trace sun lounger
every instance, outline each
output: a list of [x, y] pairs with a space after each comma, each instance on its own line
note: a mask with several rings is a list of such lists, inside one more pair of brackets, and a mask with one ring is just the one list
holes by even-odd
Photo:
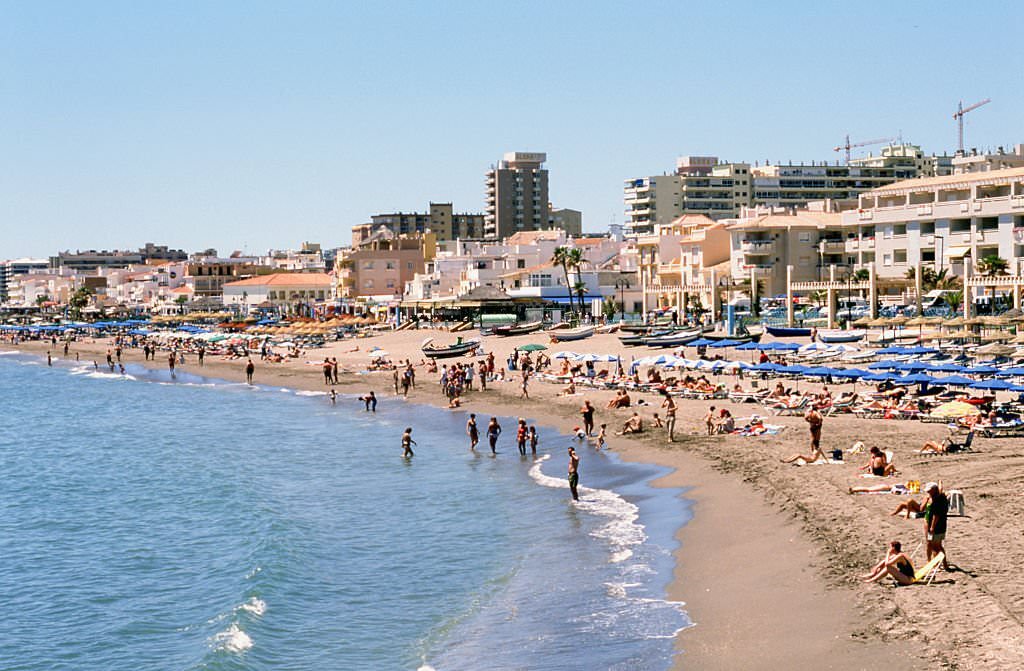
[[944, 554], [940, 552], [936, 555], [927, 563], [916, 571], [914, 577], [914, 584], [922, 583], [927, 585], [932, 583], [938, 571], [939, 567], [945, 559]]

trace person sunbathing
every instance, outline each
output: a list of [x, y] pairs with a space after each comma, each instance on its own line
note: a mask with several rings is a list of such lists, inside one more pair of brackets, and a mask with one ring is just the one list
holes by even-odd
[[909, 557], [903, 552], [899, 541], [892, 541], [883, 559], [872, 568], [871, 572], [861, 577], [864, 582], [877, 582], [886, 575], [891, 576], [899, 585], [909, 585], [914, 583], [915, 570]]
[[617, 432], [617, 435], [621, 435], [639, 433], [643, 432], [643, 425], [642, 420], [637, 412], [634, 412], [632, 417], [624, 423], [621, 431]]
[[910, 498], [905, 501], [901, 502], [891, 514], [893, 516], [902, 515], [908, 519], [912, 516], [918, 517], [923, 511], [923, 505], [913, 498]]
[[564, 390], [561, 395], [566, 396], [571, 396], [576, 394], [576, 386], [574, 381], [570, 381]]
[[896, 474], [896, 470], [893, 464], [889, 463], [885, 454], [880, 451], [878, 447], [872, 446], [869, 451], [870, 453], [869, 462], [859, 469], [868, 472], [877, 477], [886, 477]]
[[631, 403], [631, 398], [625, 390], [621, 390], [617, 392], [616, 397], [611, 400], [606, 406], [608, 409], [612, 409], [630, 407]]
[[948, 450], [945, 442], [941, 443], [934, 441], [927, 441], [915, 452], [922, 453], [945, 454]]

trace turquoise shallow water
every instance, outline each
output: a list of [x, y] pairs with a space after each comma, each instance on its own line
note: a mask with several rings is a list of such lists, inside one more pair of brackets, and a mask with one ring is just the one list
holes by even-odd
[[[675, 531], [690, 515], [678, 491], [653, 489], [644, 483], [662, 472], [654, 467], [623, 464], [613, 455], [582, 448], [582, 503], [570, 503], [564, 477], [566, 438], [542, 426], [539, 457], [520, 458], [509, 431], [497, 457], [470, 454], [464, 434], [465, 414], [415, 406], [385, 396], [375, 416], [349, 397], [332, 407], [323, 396], [216, 382], [181, 373], [173, 383], [164, 373], [130, 367], [127, 378], [56, 362], [54, 369], [22, 355], [0, 355], [0, 483], [0, 591], [8, 608], [0, 623], [0, 668], [8, 670], [103, 669], [463, 669], [665, 669], [671, 662], [674, 632], [688, 623], [680, 605], [664, 601]], [[399, 436], [406, 425], [413, 425], [417, 456], [410, 462], [400, 458]]]

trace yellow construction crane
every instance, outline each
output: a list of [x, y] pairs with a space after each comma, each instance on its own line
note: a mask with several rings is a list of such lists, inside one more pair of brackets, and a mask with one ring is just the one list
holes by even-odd
[[991, 102], [990, 97], [964, 108], [962, 101], [958, 102], [958, 107], [956, 111], [953, 115], [953, 119], [958, 122], [958, 148], [961, 153], [964, 149], [964, 129], [963, 116], [968, 113], [982, 106]]
[[852, 143], [850, 141], [850, 135], [845, 135], [845, 144], [833, 148], [837, 152], [845, 150], [845, 160], [848, 165], [851, 156], [850, 152], [851, 148], [855, 148], [879, 144], [888, 143], [893, 141], [897, 138], [883, 138], [860, 142]]

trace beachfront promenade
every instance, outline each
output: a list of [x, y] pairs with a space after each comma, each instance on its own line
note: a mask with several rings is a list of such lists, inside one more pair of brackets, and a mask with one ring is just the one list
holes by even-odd
[[[1019, 508], [1017, 477], [1024, 465], [1020, 439], [975, 437], [973, 453], [923, 456], [915, 451], [927, 441], [941, 441], [948, 433], [945, 424], [902, 419], [884, 411], [867, 419], [850, 413], [826, 415], [821, 448], [847, 451], [844, 461], [799, 467], [781, 464], [779, 460], [810, 448], [806, 422], [801, 415], [770, 415], [761, 404], [733, 402], [730, 398], [699, 399], [677, 396], [677, 442], [669, 444], [662, 430], [649, 428], [654, 411], [664, 416], [660, 396], [652, 391], [631, 391], [631, 408], [606, 409], [616, 391], [579, 385], [569, 396], [565, 379], [533, 380], [528, 401], [520, 399], [519, 371], [506, 371], [506, 381], [490, 381], [487, 392], [466, 392], [458, 412], [525, 416], [542, 426], [568, 430], [581, 422], [578, 412], [585, 398], [597, 408], [596, 420], [615, 432], [637, 410], [648, 428], [638, 436], [609, 436], [609, 447], [623, 456], [677, 467], [674, 482], [696, 486], [697, 515], [692, 529], [683, 529], [678, 576], [669, 596], [684, 600], [699, 626], [680, 634], [680, 646], [690, 651], [689, 668], [716, 668], [714, 657], [744, 649], [787, 660], [802, 639], [808, 652], [849, 658], [851, 665], [836, 668], [868, 668], [885, 655], [891, 668], [912, 668], [914, 659], [965, 668], [1019, 668], [1024, 662], [1020, 620], [1024, 615], [1024, 584], [1015, 574], [1024, 553], [1019, 544], [1024, 524], [1012, 511]], [[964, 491], [969, 518], [951, 518], [946, 544], [951, 563], [960, 570], [940, 574], [933, 585], [898, 589], [858, 583], [855, 579], [878, 560], [889, 540], [900, 540], [921, 564], [922, 521], [888, 514], [904, 496], [847, 494], [853, 485], [911, 481], [942, 481], [944, 488]], [[255, 382], [326, 391], [319, 361], [336, 356], [341, 370], [338, 391], [358, 395], [374, 390], [383, 403], [395, 402], [392, 371], [368, 372], [372, 347], [384, 349], [392, 361], [422, 362], [421, 343], [428, 335], [443, 343], [455, 341], [452, 333], [419, 330], [335, 342], [279, 364], [256, 361]], [[754, 436], [706, 435], [703, 419], [710, 405], [728, 409], [738, 422], [757, 413], [780, 430]], [[627, 370], [632, 359], [652, 352], [623, 347], [613, 333], [548, 349], [549, 356], [562, 349], [618, 356]], [[857, 440], [892, 452], [898, 477], [868, 480], [860, 476], [868, 455], [848, 453]], [[201, 371], [193, 355], [178, 370], [237, 380], [244, 379], [245, 360], [208, 356]], [[483, 350], [493, 352], [499, 369], [516, 346], [546, 341], [535, 335], [506, 338], [483, 337]], [[417, 365], [417, 387], [409, 400], [446, 405], [433, 376]], [[68, 356], [103, 362], [109, 342], [72, 342]], [[751, 373], [708, 373], [709, 380], [731, 389], [737, 384], [752, 390]], [[744, 607], [743, 594], [757, 589], [766, 610], [755, 613]], [[764, 597], [800, 602], [804, 613], [771, 608]], [[871, 389], [871, 385], [836, 380], [831, 393]], [[30, 342], [22, 347], [61, 358], [62, 350]], [[786, 383], [818, 394], [823, 384], [807, 379]], [[143, 364], [141, 351], [125, 350], [123, 359], [130, 364]], [[756, 363], [757, 352], [735, 353], [729, 357]], [[743, 536], [766, 532], [756, 545], [742, 545]], [[700, 524], [702, 506], [716, 523], [713, 529]], [[590, 445], [582, 448], [584, 483]], [[717, 598], [702, 596], [693, 586], [709, 589]], [[166, 352], [149, 365], [166, 366]], [[561, 363], [555, 359], [552, 368], [557, 377]], [[716, 565], [736, 568], [723, 574]], [[736, 510], [729, 499], [745, 503]], [[834, 628], [822, 632], [815, 622]]]

